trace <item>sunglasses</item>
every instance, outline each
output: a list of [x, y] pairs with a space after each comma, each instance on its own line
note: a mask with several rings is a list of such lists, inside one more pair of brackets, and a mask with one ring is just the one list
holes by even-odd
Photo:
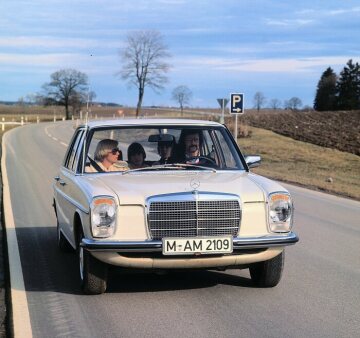
[[120, 149], [119, 148], [115, 148], [111, 150], [110, 153], [114, 155], [118, 154], [116, 153], [121, 153]]

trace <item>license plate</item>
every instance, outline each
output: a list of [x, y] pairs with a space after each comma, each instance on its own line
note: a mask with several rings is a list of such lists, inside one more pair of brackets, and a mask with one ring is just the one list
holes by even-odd
[[209, 254], [221, 254], [232, 253], [233, 249], [232, 236], [228, 236], [226, 237], [214, 237], [192, 238], [163, 238], [162, 242], [163, 246], [163, 255], [174, 255]]

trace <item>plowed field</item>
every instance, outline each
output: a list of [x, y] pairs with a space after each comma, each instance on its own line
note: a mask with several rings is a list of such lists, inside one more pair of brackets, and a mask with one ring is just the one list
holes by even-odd
[[255, 127], [267, 129], [279, 134], [290, 137], [294, 139], [306, 142], [355, 154], [360, 156], [360, 111], [317, 112], [294, 112], [290, 111], [272, 112], [271, 111], [265, 112], [260, 111], [247, 113], [240, 117], [241, 122]]

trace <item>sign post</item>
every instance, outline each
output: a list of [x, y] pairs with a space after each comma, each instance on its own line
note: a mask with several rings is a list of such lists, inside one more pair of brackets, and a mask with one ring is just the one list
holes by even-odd
[[224, 116], [225, 106], [226, 108], [228, 101], [229, 103], [229, 100], [225, 98], [221, 98], [217, 99], [217, 100], [222, 110], [222, 114], [220, 119], [220, 123], [223, 124], [224, 124]]
[[234, 114], [235, 116], [235, 124], [234, 137], [237, 144], [238, 126], [238, 115], [244, 113], [244, 94], [242, 93], [231, 93], [230, 96], [230, 114]]

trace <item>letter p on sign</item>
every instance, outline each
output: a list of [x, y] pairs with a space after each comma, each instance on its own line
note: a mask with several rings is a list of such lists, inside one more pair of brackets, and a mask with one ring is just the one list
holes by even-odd
[[243, 114], [244, 112], [244, 94], [242, 93], [231, 93], [230, 96], [230, 103], [231, 101], [230, 109], [230, 113], [233, 114]]

